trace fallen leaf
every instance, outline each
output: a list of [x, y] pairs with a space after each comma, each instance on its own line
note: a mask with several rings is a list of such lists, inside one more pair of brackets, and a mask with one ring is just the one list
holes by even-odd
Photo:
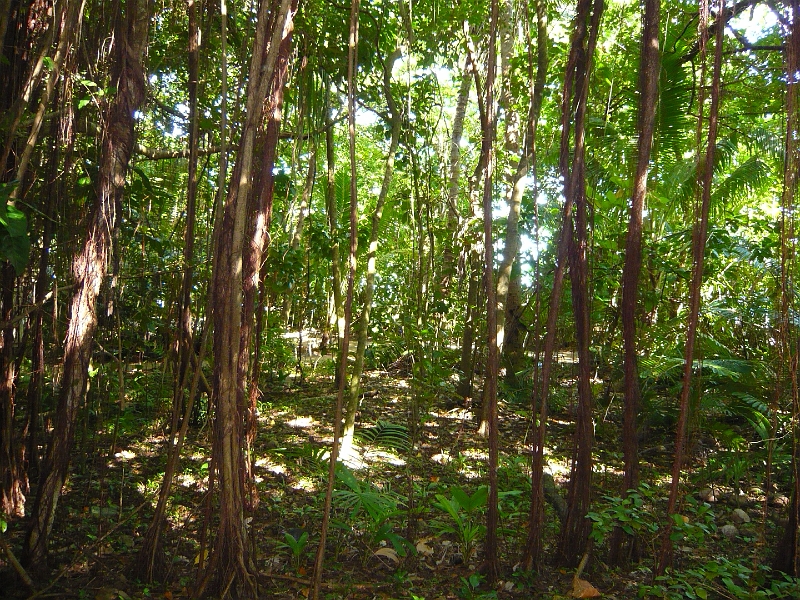
[[381, 548], [373, 553], [377, 556], [380, 556], [388, 558], [394, 562], [394, 563], [399, 565], [400, 559], [398, 554], [393, 548], [385, 547]]
[[433, 549], [426, 543], [426, 540], [420, 540], [416, 545], [416, 549], [418, 553], [424, 556], [432, 556], [434, 553]]
[[601, 594], [592, 584], [585, 580], [575, 578], [573, 581], [573, 587], [569, 595], [574, 598], [593, 598], [601, 596]]

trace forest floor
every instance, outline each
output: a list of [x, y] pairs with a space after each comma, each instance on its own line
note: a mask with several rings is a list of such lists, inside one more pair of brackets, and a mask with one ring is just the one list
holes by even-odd
[[[527, 529], [530, 486], [531, 413], [524, 393], [500, 402], [500, 459], [501, 581], [489, 588], [479, 573], [483, 551], [487, 441], [476, 433], [476, 419], [451, 395], [452, 385], [418, 386], [401, 364], [399, 370], [375, 370], [366, 374], [357, 423], [356, 451], [337, 479], [323, 580], [325, 598], [406, 598], [426, 600], [567, 597], [572, 589], [574, 571], [544, 564], [536, 576], [518, 570]], [[73, 460], [73, 470], [59, 506], [51, 542], [51, 579], [36, 584], [42, 597], [112, 599], [189, 597], [202, 556], [207, 532], [210, 425], [201, 421], [191, 430], [171, 498], [163, 544], [169, 558], [169, 572], [163, 583], [145, 584], [133, 578], [132, 567], [152, 512], [165, 464], [167, 408], [131, 405], [119, 415], [104, 417], [89, 411]], [[314, 554], [318, 543], [336, 396], [329, 364], [307, 364], [305, 378], [292, 377], [264, 388], [259, 417], [259, 432], [254, 452], [259, 500], [250, 522], [263, 598], [307, 598]], [[672, 452], [671, 433], [652, 430], [642, 445], [642, 487], [637, 501], [626, 505], [617, 499], [621, 478], [620, 407], [612, 392], [610, 405], [600, 406], [596, 416], [592, 515], [597, 540], [583, 577], [604, 598], [635, 598], [652, 582], [651, 571], [665, 512]], [[681, 597], [688, 588], [699, 597], [735, 597], [727, 582], [744, 590], [760, 567], [781, 526], [762, 518], [763, 494], [753, 487], [730, 503], [732, 488], [721, 485], [733, 463], [713, 462], [711, 442], [696, 441], [676, 545], [675, 576], [649, 591]], [[554, 394], [546, 454], [547, 466], [562, 496], [566, 496], [574, 412], [568, 366], [563, 366], [563, 389]], [[640, 536], [641, 561], [623, 569], [608, 567], [604, 545], [612, 523], [628, 523]], [[558, 517], [548, 504], [545, 522], [544, 557], [553, 556], [559, 529]], [[20, 548], [25, 522], [11, 522], [6, 538], [12, 550]], [[741, 509], [751, 521], [737, 524], [737, 534], [727, 538], [721, 531]], [[6, 597], [27, 597], [29, 592], [20, 586], [5, 589]], [[708, 564], [732, 565], [709, 577]], [[687, 576], [701, 567], [701, 585]], [[780, 518], [780, 507], [770, 512]]]

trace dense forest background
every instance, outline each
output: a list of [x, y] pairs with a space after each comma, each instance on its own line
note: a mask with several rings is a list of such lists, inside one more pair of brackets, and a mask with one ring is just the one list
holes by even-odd
[[362, 0], [347, 4], [317, 0], [0, 0], [0, 595], [42, 597], [313, 597], [466, 598], [528, 597], [800, 598], [800, 501], [796, 199], [799, 167], [800, 0]]

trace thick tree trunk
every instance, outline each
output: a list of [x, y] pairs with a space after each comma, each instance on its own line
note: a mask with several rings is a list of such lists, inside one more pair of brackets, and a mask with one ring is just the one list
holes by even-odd
[[[695, 342], [698, 325], [701, 296], [701, 289], [710, 204], [720, 98], [720, 86], [722, 59], [724, 0], [719, 0], [715, 45], [714, 63], [711, 87], [711, 103], [709, 110], [707, 145], [704, 160], [699, 162], [700, 170], [699, 179], [701, 198], [699, 212], [696, 217], [693, 233], [692, 254], [693, 264], [689, 306], [689, 318], [684, 355], [684, 367], [675, 445], [675, 454], [672, 469], [672, 479], [668, 504], [666, 525], [662, 537], [662, 545], [655, 573], [660, 576], [672, 562], [672, 540], [670, 536], [680, 491], [680, 480], [684, 459], [684, 454], [689, 417], [689, 399], [691, 388]], [[701, 31], [706, 31], [705, 25], [708, 13], [708, 0], [703, 0], [700, 23]], [[704, 63], [705, 52], [701, 51]]]
[[[272, 216], [274, 188], [274, 167], [282, 117], [283, 95], [287, 77], [292, 43], [292, 33], [290, 28], [280, 43], [277, 60], [264, 104], [264, 112], [267, 120], [266, 129], [258, 143], [262, 149], [261, 164], [248, 200], [247, 238], [244, 249], [244, 269], [241, 326], [238, 369], [238, 404], [246, 409], [245, 427], [246, 457], [245, 463], [247, 499], [249, 508], [254, 508], [257, 503], [251, 448], [257, 433], [257, 403], [259, 396], [258, 383], [260, 376], [260, 365], [254, 364], [250, 370], [250, 351], [252, 346], [256, 297], [261, 285], [262, 257], [267, 247]], [[298, 0], [293, 0], [288, 20], [293, 20]], [[256, 344], [260, 344], [260, 340], [256, 338]]]
[[263, 195], [263, 187], [258, 186], [251, 192], [255, 143], [266, 95], [278, 62], [283, 41], [292, 33], [294, 12], [288, 0], [262, 0], [257, 13], [256, 32], [246, 94], [245, 120], [232, 180], [215, 236], [217, 254], [212, 275], [214, 373], [213, 392], [216, 411], [214, 423], [213, 456], [219, 478], [219, 520], [211, 554], [197, 587], [196, 595], [210, 594], [219, 597], [253, 598], [258, 596], [258, 584], [247, 534], [244, 499], [244, 463], [243, 446], [244, 400], [239, 381], [243, 318], [242, 304], [243, 300], [244, 245], [247, 237], [248, 200], [252, 193]]
[[[660, 68], [659, 36], [660, 0], [646, 0], [643, 22], [642, 43], [639, 81], [640, 96], [638, 127], [638, 158], [631, 202], [623, 272], [621, 314], [623, 327], [624, 365], [624, 403], [623, 448], [625, 471], [621, 493], [624, 499], [630, 490], [639, 486], [639, 470], [637, 424], [640, 396], [636, 336], [636, 313], [639, 279], [642, 261], [642, 229], [643, 211], [647, 188], [647, 179], [654, 132]], [[617, 564], [628, 558], [636, 558], [636, 539], [628, 539], [628, 549], [625, 557], [621, 556], [623, 537], [622, 528], [615, 528], [610, 543], [610, 563]]]
[[356, 355], [350, 378], [341, 447], [341, 456], [346, 459], [352, 451], [354, 429], [366, 348], [369, 334], [370, 317], [373, 301], [375, 283], [378, 240], [383, 209], [386, 201], [393, 176], [395, 157], [399, 143], [401, 130], [401, 116], [391, 91], [391, 81], [393, 66], [401, 55], [399, 50], [395, 50], [387, 59], [384, 65], [384, 92], [389, 110], [391, 133], [390, 143], [385, 162], [381, 188], [371, 220], [371, 227], [367, 261], [366, 279], [363, 294], [362, 311], [358, 326]]
[[36, 567], [45, 566], [48, 539], [52, 528], [56, 508], [68, 470], [76, 420], [81, 398], [85, 391], [94, 332], [97, 324], [96, 301], [108, 267], [113, 233], [116, 227], [129, 161], [134, 148], [134, 116], [145, 97], [145, 80], [142, 62], [147, 43], [150, 14], [150, 0], [130, 0], [116, 28], [114, 78], [117, 92], [108, 109], [103, 139], [96, 201], [89, 220], [88, 235], [84, 246], [74, 259], [73, 266], [75, 285], [65, 346], [64, 364], [53, 436], [50, 442], [23, 552], [26, 564]]

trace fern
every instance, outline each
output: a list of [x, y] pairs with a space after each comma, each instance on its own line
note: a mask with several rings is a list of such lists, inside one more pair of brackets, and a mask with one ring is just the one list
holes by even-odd
[[408, 430], [405, 426], [381, 420], [378, 420], [375, 426], [359, 430], [355, 432], [355, 436], [360, 440], [374, 446], [378, 446], [390, 449], [404, 451], [410, 449], [410, 441]]

